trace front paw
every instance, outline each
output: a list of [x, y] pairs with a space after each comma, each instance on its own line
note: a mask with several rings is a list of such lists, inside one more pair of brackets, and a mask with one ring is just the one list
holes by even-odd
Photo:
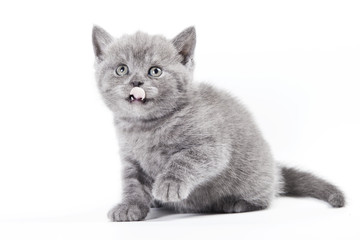
[[128, 221], [139, 221], [144, 219], [147, 215], [149, 211], [149, 207], [145, 205], [132, 203], [133, 204], [127, 203], [122, 203], [117, 205], [108, 212], [108, 217], [111, 221], [115, 222]]
[[154, 198], [163, 202], [175, 202], [183, 200], [187, 198], [190, 192], [188, 187], [187, 187], [185, 183], [179, 180], [171, 178], [165, 178], [164, 177], [157, 179], [154, 183], [153, 187], [153, 191], [152, 191]]

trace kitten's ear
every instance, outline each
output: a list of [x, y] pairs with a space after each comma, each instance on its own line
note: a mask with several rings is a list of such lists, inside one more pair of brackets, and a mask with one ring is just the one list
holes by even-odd
[[173, 39], [172, 42], [176, 49], [178, 50], [179, 54], [183, 56], [182, 64], [183, 62], [183, 64], [191, 67], [193, 65], [193, 61], [194, 53], [196, 42], [196, 32], [194, 27], [193, 26], [184, 30]]
[[113, 41], [113, 37], [103, 29], [100, 27], [95, 25], [93, 26], [92, 37], [92, 41], [95, 55], [100, 61], [103, 60], [104, 51], [108, 44], [109, 44]]

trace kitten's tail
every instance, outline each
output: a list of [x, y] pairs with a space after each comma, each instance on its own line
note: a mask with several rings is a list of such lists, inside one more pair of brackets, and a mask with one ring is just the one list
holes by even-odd
[[313, 197], [327, 202], [333, 207], [339, 208], [345, 206], [345, 198], [343, 193], [337, 187], [322, 179], [310, 173], [297, 170], [297, 169], [285, 167], [281, 167], [281, 174], [284, 180], [284, 185], [282, 193], [279, 195], [292, 196], [304, 196]]

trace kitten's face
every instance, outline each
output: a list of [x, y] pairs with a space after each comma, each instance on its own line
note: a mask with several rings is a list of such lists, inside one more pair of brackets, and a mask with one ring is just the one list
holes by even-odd
[[94, 48], [97, 59], [95, 66], [98, 86], [107, 106], [113, 111], [120, 116], [127, 119], [141, 119], [143, 120], [157, 118], [167, 114], [175, 110], [182, 104], [188, 100], [188, 84], [192, 77], [192, 59], [195, 42], [190, 46], [188, 39], [195, 40], [195, 33], [193, 28], [185, 30], [188, 36], [184, 36], [184, 32], [177, 37], [172, 42], [160, 36], [150, 36], [144, 33], [139, 32], [131, 36], [126, 35], [119, 39], [114, 39], [103, 30], [94, 26], [93, 35]]

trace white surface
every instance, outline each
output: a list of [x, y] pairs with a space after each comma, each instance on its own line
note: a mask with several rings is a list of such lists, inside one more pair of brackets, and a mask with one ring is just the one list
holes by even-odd
[[[358, 221], [359, 215], [359, 144], [360, 128], [359, 97], [360, 65], [360, 9], [358, 1], [209, 1], [116, 1], [1, 1], [0, 6], [0, 67], [0, 147], [0, 239], [128, 239], [133, 238], [180, 239], [204, 236], [214, 238], [265, 239], [359, 239]], [[140, 30], [152, 33], [161, 33], [170, 38], [192, 24], [197, 28], [198, 42], [196, 53], [195, 81], [206, 81], [225, 89], [239, 97], [251, 110], [272, 147], [275, 157], [285, 164], [311, 170], [341, 187], [347, 195], [348, 205], [342, 209], [331, 209], [324, 203], [315, 200], [284, 198], [277, 199], [269, 210], [251, 213], [226, 215], [192, 215], [170, 214], [161, 210], [152, 211], [149, 217], [153, 220], [139, 223], [107, 223], [106, 212], [120, 199], [120, 164], [111, 114], [103, 104], [97, 91], [93, 74], [93, 55], [91, 41], [91, 24], [99, 24], [115, 36]]]

